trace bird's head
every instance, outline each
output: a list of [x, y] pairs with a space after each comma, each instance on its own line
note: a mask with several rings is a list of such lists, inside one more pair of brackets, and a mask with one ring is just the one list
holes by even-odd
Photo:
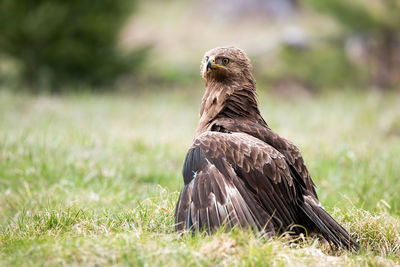
[[239, 81], [248, 78], [253, 79], [251, 73], [250, 74], [251, 66], [250, 61], [246, 55], [244, 51], [236, 47], [217, 47], [206, 52], [201, 62], [201, 66], [200, 67], [202, 76], [206, 82], [220, 82]]

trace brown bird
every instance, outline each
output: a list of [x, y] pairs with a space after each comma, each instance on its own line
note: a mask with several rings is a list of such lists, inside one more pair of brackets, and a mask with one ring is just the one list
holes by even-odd
[[250, 228], [260, 230], [272, 235], [288, 231], [298, 235], [305, 231], [319, 233], [328, 241], [341, 248], [356, 250], [360, 247], [344, 228], [340, 225], [324, 210], [319, 201], [312, 181], [298, 148], [292, 143], [272, 131], [261, 116], [256, 99], [256, 84], [251, 72], [251, 64], [245, 53], [241, 49], [234, 47], [219, 47], [206, 52], [201, 64], [201, 74], [204, 79], [206, 89], [201, 103], [200, 116], [193, 143], [187, 154], [183, 168], [184, 187], [181, 192], [176, 206], [175, 215], [176, 230], [203, 231], [210, 232], [221, 227], [228, 229], [235, 227]]

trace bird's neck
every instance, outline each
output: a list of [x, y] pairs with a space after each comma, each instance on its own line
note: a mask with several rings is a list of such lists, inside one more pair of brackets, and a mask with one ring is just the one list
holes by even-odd
[[201, 103], [199, 124], [196, 131], [195, 138], [205, 131], [211, 130], [213, 123], [219, 119], [224, 118], [236, 119], [242, 121], [247, 120], [255, 122], [265, 123], [260, 114], [257, 103], [256, 95], [255, 82], [251, 79], [245, 83], [241, 82], [240, 84], [235, 82], [229, 83], [206, 83], [206, 90]]

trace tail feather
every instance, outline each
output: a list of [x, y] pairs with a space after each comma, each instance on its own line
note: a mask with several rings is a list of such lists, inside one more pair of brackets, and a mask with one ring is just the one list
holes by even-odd
[[300, 208], [304, 213], [315, 225], [326, 240], [332, 242], [336, 246], [344, 249], [356, 251], [360, 248], [359, 244], [355, 241], [345, 229], [337, 222], [320, 206], [306, 198], [303, 205], [299, 205]]

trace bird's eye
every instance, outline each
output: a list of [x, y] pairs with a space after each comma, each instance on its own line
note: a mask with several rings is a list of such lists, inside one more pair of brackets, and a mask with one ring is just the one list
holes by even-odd
[[229, 59], [227, 58], [223, 58], [222, 62], [225, 66], [226, 65], [229, 63]]

